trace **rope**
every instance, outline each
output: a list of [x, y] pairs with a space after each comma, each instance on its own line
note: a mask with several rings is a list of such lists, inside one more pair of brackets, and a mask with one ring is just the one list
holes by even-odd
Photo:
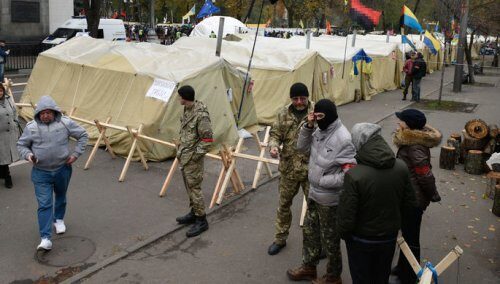
[[423, 268], [417, 273], [417, 277], [420, 279], [426, 267], [427, 268], [432, 272], [432, 277], [435, 284], [438, 284], [438, 276], [437, 272], [435, 268], [432, 264], [433, 263], [429, 262], [430, 261], [426, 262]]

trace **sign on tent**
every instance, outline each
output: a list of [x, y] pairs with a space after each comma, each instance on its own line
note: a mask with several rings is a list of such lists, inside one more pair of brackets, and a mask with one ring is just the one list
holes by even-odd
[[173, 92], [176, 87], [176, 83], [171, 81], [160, 79], [155, 79], [152, 85], [146, 94], [146, 97], [149, 97], [161, 100], [161, 101], [168, 102]]

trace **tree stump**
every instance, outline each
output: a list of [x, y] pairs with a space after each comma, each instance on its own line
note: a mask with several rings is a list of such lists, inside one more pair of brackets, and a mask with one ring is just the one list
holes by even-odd
[[466, 151], [471, 150], [480, 150], [482, 151], [489, 140], [487, 139], [481, 139], [475, 138], [469, 135], [468, 132], [464, 130], [463, 133], [463, 144], [464, 148]]
[[492, 124], [488, 126], [489, 128], [489, 133], [491, 138], [496, 139], [499, 133], [499, 130], [497, 125], [496, 124]]
[[496, 185], [495, 188], [494, 200], [492, 209], [492, 213], [499, 217], [500, 217], [500, 185]]
[[460, 133], [455, 132], [451, 134], [450, 137], [451, 138], [455, 139], [456, 140], [460, 143], [462, 142], [462, 138]]
[[447, 145], [454, 148], [455, 150], [455, 164], [459, 164], [460, 160], [461, 151], [460, 150], [460, 142], [455, 139], [451, 137], [447, 140]]
[[465, 171], [470, 174], [477, 175], [479, 175], [483, 173], [483, 155], [482, 151], [476, 150], [469, 150], [466, 157], [464, 165], [465, 167]]
[[[456, 159], [456, 155], [455, 148], [451, 146], [442, 146], [441, 149], [439, 163], [441, 169], [454, 170], [455, 166]], [[452, 139], [455, 141], [457, 140]]]
[[465, 126], [465, 129], [467, 133], [468, 134], [472, 137], [478, 139], [482, 139], [488, 136], [489, 128], [488, 130], [488, 125], [483, 120], [479, 119], [475, 119], [468, 121]]

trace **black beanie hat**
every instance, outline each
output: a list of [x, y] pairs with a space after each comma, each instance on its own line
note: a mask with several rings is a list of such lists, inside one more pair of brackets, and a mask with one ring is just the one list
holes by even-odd
[[190, 101], [194, 101], [195, 96], [195, 92], [193, 88], [191, 86], [187, 85], [185, 86], [183, 86], [180, 88], [178, 90], [179, 95], [185, 100]]
[[414, 109], [407, 109], [401, 112], [396, 112], [395, 115], [401, 120], [405, 122], [410, 129], [423, 129], [426, 123], [426, 119], [425, 114], [418, 110]]
[[292, 85], [290, 89], [290, 98], [302, 96], [309, 97], [309, 93], [307, 87], [307, 86], [302, 83], [296, 83]]
[[336, 106], [331, 100], [327, 99], [320, 99], [314, 106], [314, 112], [317, 113], [324, 113], [325, 117], [322, 119], [316, 121], [316, 122], [321, 130], [324, 130], [328, 128], [330, 124], [337, 120], [338, 116]]

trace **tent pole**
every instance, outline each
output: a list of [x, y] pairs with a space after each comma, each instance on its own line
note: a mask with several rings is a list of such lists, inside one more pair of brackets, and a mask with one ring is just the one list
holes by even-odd
[[247, 86], [249, 73], [250, 71], [253, 57], [257, 38], [260, 26], [260, 24], [262, 16], [263, 9], [265, 1], [262, 1], [261, 9], [260, 10], [259, 15], [258, 24], [254, 40], [251, 54], [248, 65], [242, 92], [242, 96], [241, 101], [239, 106], [238, 115], [236, 123], [238, 125], [240, 120], [242, 107]]
[[345, 62], [346, 60], [346, 53], [348, 41], [348, 33], [346, 36], [346, 40], [344, 52], [344, 56], [342, 70], [342, 79], [344, 79]]
[[221, 51], [222, 40], [224, 27], [225, 18], [224, 17], [220, 17], [219, 22], [219, 26], [217, 42], [216, 49], [216, 56], [220, 57]]

